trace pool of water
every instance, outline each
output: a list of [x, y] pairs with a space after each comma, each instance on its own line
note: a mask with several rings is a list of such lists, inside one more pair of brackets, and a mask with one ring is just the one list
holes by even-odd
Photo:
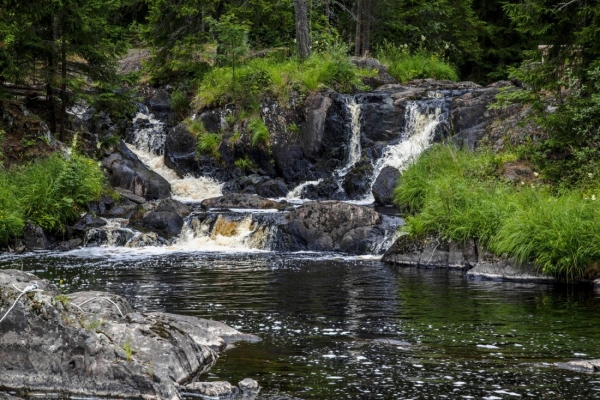
[[462, 272], [430, 269], [401, 268], [370, 259], [352, 258], [331, 254], [237, 253], [183, 253], [123, 256], [103, 250], [95, 253], [87, 252], [59, 254], [44, 253], [18, 257], [0, 257], [0, 268], [22, 268], [61, 285], [63, 291], [100, 290], [123, 294], [137, 310], [158, 310], [210, 318], [224, 322], [242, 331], [257, 334], [264, 340], [260, 343], [242, 344], [224, 353], [205, 379], [236, 382], [247, 376], [256, 379], [262, 387], [260, 398], [305, 399], [505, 399], [514, 398], [557, 399], [581, 399], [600, 398], [600, 376], [557, 369], [553, 362], [600, 357], [600, 300], [589, 287], [465, 281]]

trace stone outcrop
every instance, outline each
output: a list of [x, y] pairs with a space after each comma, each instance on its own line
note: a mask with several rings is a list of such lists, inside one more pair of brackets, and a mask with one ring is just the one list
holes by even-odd
[[221, 323], [192, 317], [161, 313], [137, 314], [123, 297], [101, 292], [83, 292], [62, 296], [55, 286], [28, 273], [15, 270], [2, 270], [0, 276], [0, 386], [6, 390], [60, 393], [66, 395], [93, 397], [162, 399], [181, 399], [180, 387], [194, 382], [216, 362], [218, 354], [227, 344], [240, 340], [260, 340], [255, 336], [243, 334]]
[[170, 184], [161, 176], [157, 173], [148, 169], [138, 158], [134, 153], [129, 150], [123, 141], [120, 141], [116, 151], [110, 154], [102, 160], [102, 167], [106, 170], [108, 178], [112, 186], [116, 187], [120, 187], [129, 191], [137, 196], [141, 196], [148, 200], [161, 199], [170, 197], [171, 189]]
[[[288, 237], [287, 241], [293, 251], [303, 250], [320, 251], [338, 251], [352, 253], [364, 253], [373, 248], [385, 237], [384, 220], [389, 218], [378, 213], [371, 208], [335, 201], [323, 201], [319, 202], [308, 202], [290, 212], [288, 218], [289, 223], [281, 228]], [[397, 228], [400, 219], [395, 219], [390, 225], [395, 225], [392, 229]]]
[[395, 167], [388, 166], [383, 168], [373, 185], [372, 189], [372, 193], [376, 204], [384, 206], [393, 204], [393, 192], [400, 177], [400, 172]]
[[228, 209], [229, 208], [256, 209], [280, 209], [286, 206], [286, 205], [272, 200], [255, 195], [249, 194], [239, 194], [234, 193], [214, 198], [206, 199], [201, 202], [201, 207], [205, 209], [212, 208]]

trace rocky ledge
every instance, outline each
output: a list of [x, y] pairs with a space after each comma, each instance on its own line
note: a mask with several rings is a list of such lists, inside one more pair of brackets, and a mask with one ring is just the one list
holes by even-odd
[[557, 282], [554, 277], [543, 275], [531, 264], [523, 265], [512, 259], [494, 256], [474, 240], [470, 240], [464, 243], [459, 243], [433, 238], [416, 239], [404, 234], [398, 238], [382, 257], [383, 262], [404, 266], [412, 266], [428, 268], [450, 268], [464, 270], [467, 278], [475, 280], [486, 280], [541, 283]]
[[[180, 399], [190, 394], [203, 395], [204, 388], [198, 378], [215, 364], [220, 351], [236, 341], [260, 341], [258, 337], [240, 332], [222, 323], [193, 317], [162, 313], [136, 313], [126, 299], [113, 294], [98, 292], [82, 292], [65, 295], [61, 294], [56, 286], [31, 274], [15, 270], [2, 270], [0, 274], [0, 389], [24, 396], [32, 392], [50, 393], [62, 396], [161, 399]], [[229, 395], [254, 393], [258, 391], [258, 383], [245, 379], [239, 388], [231, 388]]]

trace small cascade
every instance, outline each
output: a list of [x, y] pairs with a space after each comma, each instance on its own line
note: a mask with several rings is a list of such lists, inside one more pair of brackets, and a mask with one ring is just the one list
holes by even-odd
[[167, 125], [163, 122], [157, 119], [144, 104], [138, 104], [138, 110], [132, 122], [132, 129], [127, 140], [139, 150], [151, 154], [162, 155], [164, 151], [164, 146], [167, 134]]
[[335, 172], [335, 175], [339, 178], [344, 177], [361, 158], [361, 126], [360, 122], [361, 114], [361, 109], [360, 104], [357, 103], [354, 97], [349, 97], [346, 101], [350, 116], [350, 120], [349, 123], [351, 132], [346, 165]]
[[205, 199], [222, 195], [221, 185], [209, 177], [196, 178], [189, 176], [181, 178], [171, 169], [165, 165], [163, 155], [167, 132], [167, 127], [165, 123], [156, 119], [146, 106], [140, 104], [136, 115], [133, 120], [133, 128], [128, 136], [128, 146], [146, 166], [160, 175], [170, 183], [174, 199], [186, 202], [199, 202]]
[[192, 249], [198, 251], [243, 251], [274, 250], [276, 246], [279, 215], [268, 215], [268, 213], [223, 213], [211, 212], [205, 215], [201, 214], [190, 216], [179, 237], [172, 248], [179, 249]]
[[293, 202], [303, 202], [303, 193], [305, 189], [309, 186], [318, 186], [324, 180], [322, 179], [312, 181], [307, 181], [300, 184], [294, 188], [289, 192], [285, 198], [285, 200]]
[[164, 244], [157, 234], [152, 232], [148, 233], [143, 233], [127, 227], [129, 219], [113, 218], [111, 219], [105, 219], [107, 223], [104, 227], [92, 228], [87, 231], [84, 240], [84, 247], [135, 247], [156, 246]]

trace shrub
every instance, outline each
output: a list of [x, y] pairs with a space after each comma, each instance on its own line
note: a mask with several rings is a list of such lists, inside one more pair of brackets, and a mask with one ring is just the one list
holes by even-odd
[[210, 155], [215, 158], [220, 158], [219, 150], [219, 146], [222, 138], [220, 134], [214, 133], [204, 133], [198, 137], [197, 148], [198, 152], [202, 154]]
[[264, 122], [259, 118], [255, 118], [250, 120], [248, 124], [248, 128], [252, 136], [252, 141], [251, 139], [252, 146], [263, 145], [269, 145], [270, 134], [268, 129]]
[[175, 113], [177, 114], [178, 118], [183, 119], [190, 109], [190, 103], [187, 94], [183, 91], [177, 90], [171, 94], [170, 104]]

